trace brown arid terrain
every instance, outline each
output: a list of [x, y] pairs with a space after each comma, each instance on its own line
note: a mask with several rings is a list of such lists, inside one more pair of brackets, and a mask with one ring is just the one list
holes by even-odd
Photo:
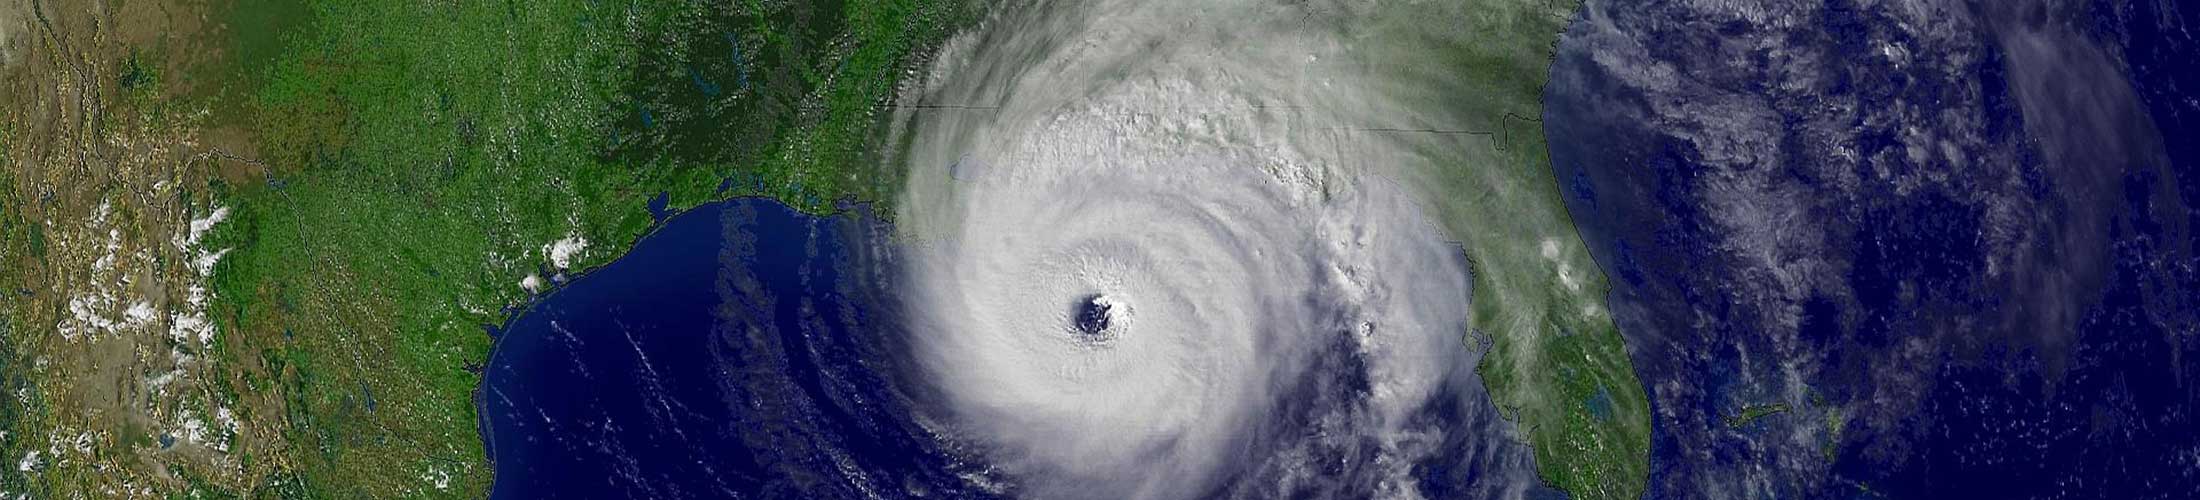
[[221, 67], [222, 48], [210, 40], [207, 2], [171, 4], [86, 0], [10, 0], [0, 8], [0, 130], [5, 142], [0, 218], [8, 227], [0, 238], [0, 272], [21, 285], [0, 301], [6, 324], [4, 371], [9, 392], [5, 402], [5, 492], [69, 492], [75, 497], [142, 498], [204, 486], [243, 492], [276, 466], [279, 433], [259, 422], [281, 414], [282, 400], [269, 391], [242, 390], [238, 380], [221, 380], [219, 339], [207, 314], [210, 269], [227, 251], [204, 243], [204, 237], [229, 211], [214, 204], [208, 179], [224, 168], [251, 168], [240, 133], [207, 133], [221, 90], [190, 71]]

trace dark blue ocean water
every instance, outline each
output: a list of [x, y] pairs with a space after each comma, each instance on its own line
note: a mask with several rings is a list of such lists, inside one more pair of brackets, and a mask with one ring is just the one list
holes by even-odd
[[[1762, 17], [1693, 4], [1591, 0], [1598, 22], [1577, 22], [1562, 43], [1545, 116], [1554, 165], [1575, 219], [1614, 285], [1611, 303], [1654, 406], [1652, 498], [2194, 498], [2200, 490], [2200, 225], [2200, 10], [2173, 2], [1982, 2], [1930, 12], [1938, 24], [1920, 24], [1892, 3], [1840, 0], [1779, 5]], [[1724, 421], [1748, 405], [1778, 403], [1789, 409], [1745, 425]], [[1659, 63], [1672, 79], [1640, 78]]]
[[857, 498], [876, 491], [888, 497], [983, 498], [957, 475], [968, 467], [914, 422], [910, 400], [893, 381], [901, 370], [894, 304], [884, 293], [887, 253], [880, 250], [884, 228], [867, 217], [812, 218], [770, 201], [743, 199], [706, 205], [671, 218], [623, 257], [544, 296], [500, 333], [479, 397], [496, 472], [493, 498]]
[[[892, 295], [896, 264], [884, 224], [861, 214], [821, 218], [799, 214], [775, 202], [740, 198], [673, 215], [623, 257], [549, 292], [500, 332], [479, 394], [484, 430], [496, 469], [493, 498], [984, 498], [1015, 495], [1017, 485], [918, 422], [935, 398], [910, 364], [900, 302]], [[1247, 422], [1244, 441], [1261, 447], [1223, 469], [1209, 495], [1218, 498], [1361, 498], [1373, 494], [1389, 470], [1373, 459], [1379, 447], [1359, 434], [1325, 431], [1335, 415], [1348, 414], [1367, 393], [1364, 361], [1341, 335], [1336, 348], [1324, 353], [1260, 422]], [[1447, 375], [1452, 382], [1413, 418], [1409, 428], [1443, 431], [1434, 454], [1413, 465], [1410, 482], [1433, 498], [1564, 498], [1536, 482], [1532, 451], [1515, 438], [1474, 377], [1471, 355]]]

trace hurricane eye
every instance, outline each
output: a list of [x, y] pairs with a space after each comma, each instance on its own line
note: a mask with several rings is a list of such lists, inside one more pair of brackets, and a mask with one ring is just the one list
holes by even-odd
[[1107, 331], [1113, 319], [1115, 304], [1109, 297], [1101, 294], [1090, 294], [1077, 301], [1072, 307], [1073, 329], [1084, 336], [1098, 336]]

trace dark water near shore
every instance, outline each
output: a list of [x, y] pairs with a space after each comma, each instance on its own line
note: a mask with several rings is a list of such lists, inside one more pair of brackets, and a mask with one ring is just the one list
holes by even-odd
[[[670, 217], [626, 255], [543, 296], [500, 333], [479, 394], [484, 433], [497, 472], [492, 498], [987, 498], [1016, 496], [1014, 483], [922, 419], [944, 413], [921, 405], [937, 401], [911, 363], [901, 301], [892, 295], [897, 265], [887, 225], [861, 213], [820, 219], [759, 198], [709, 204]], [[1532, 455], [1499, 418], [1472, 372], [1471, 357], [1446, 376], [1455, 381], [1414, 419], [1445, 431], [1435, 454], [1416, 464], [1410, 482], [1430, 498], [1564, 497], [1536, 483]], [[1244, 458], [1208, 496], [1224, 498], [1302, 497], [1359, 498], [1375, 494], [1366, 481], [1382, 469], [1344, 455], [1317, 463], [1289, 463], [1256, 453]], [[1357, 400], [1357, 393], [1329, 394], [1322, 381], [1360, 373], [1322, 364], [1276, 410], [1291, 415], [1321, 415]], [[1288, 418], [1256, 442], [1299, 443], [1319, 434], [1311, 423]], [[1341, 349], [1329, 358], [1349, 361], [1352, 349]]]
[[624, 256], [545, 296], [500, 333], [480, 394], [489, 447], [497, 468], [493, 498], [581, 498], [860, 497], [874, 491], [889, 497], [985, 497], [957, 474], [966, 466], [912, 419], [911, 404], [890, 380], [901, 370], [893, 302], [885, 295], [884, 226], [865, 216], [820, 218], [803, 215], [771, 201], [744, 199], [710, 204], [673, 217]]

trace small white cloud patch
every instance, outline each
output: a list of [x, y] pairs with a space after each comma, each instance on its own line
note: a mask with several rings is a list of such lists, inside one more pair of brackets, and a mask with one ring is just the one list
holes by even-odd
[[543, 250], [555, 267], [559, 269], [566, 269], [570, 267], [575, 259], [586, 249], [588, 242], [584, 237], [575, 232], [562, 239], [557, 240], [545, 245]]
[[1546, 238], [1540, 242], [1540, 254], [1545, 258], [1554, 262], [1557, 268], [1558, 277], [1562, 285], [1570, 291], [1581, 291], [1581, 284], [1573, 274], [1570, 264], [1561, 258], [1562, 254], [1560, 246], [1556, 239]]

